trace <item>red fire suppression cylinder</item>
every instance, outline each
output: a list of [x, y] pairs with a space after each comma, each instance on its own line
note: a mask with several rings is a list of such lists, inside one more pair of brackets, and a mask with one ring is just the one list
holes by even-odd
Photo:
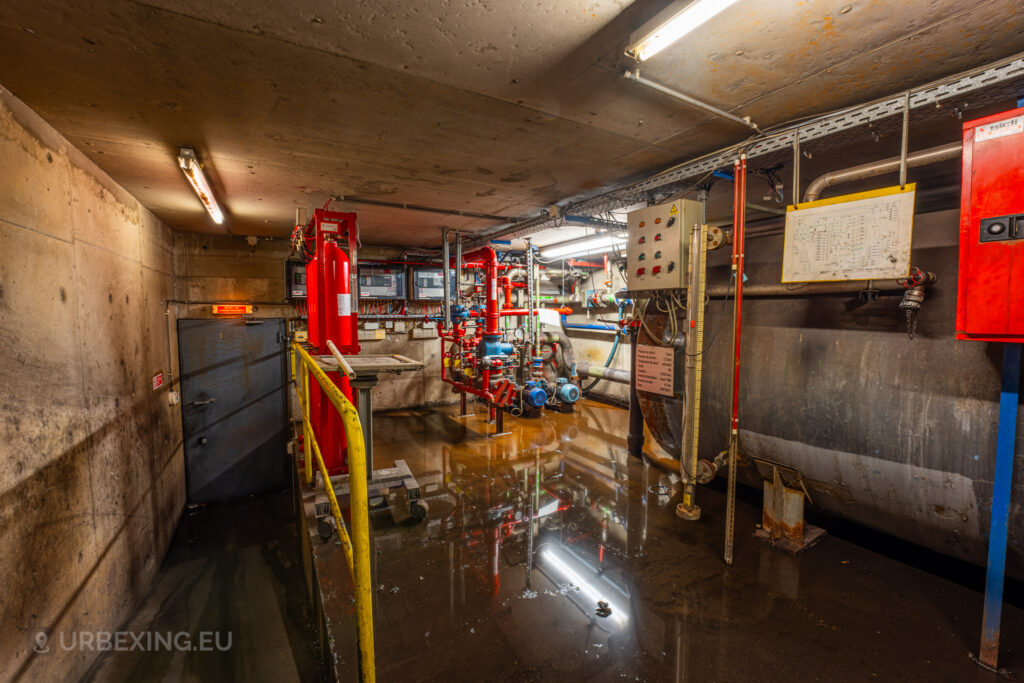
[[[351, 260], [342, 245], [354, 250], [355, 240], [355, 214], [315, 210], [308, 229], [315, 235], [315, 256], [307, 265], [307, 282], [308, 338], [314, 355], [328, 356], [332, 353], [326, 343], [331, 340], [342, 354], [357, 354], [359, 350], [357, 327], [357, 314], [353, 311], [351, 285]], [[310, 418], [324, 462], [330, 474], [346, 472], [346, 441], [343, 421], [317, 384], [312, 382], [310, 388]], [[352, 401], [353, 392], [347, 377], [338, 372], [328, 372], [328, 378]]]

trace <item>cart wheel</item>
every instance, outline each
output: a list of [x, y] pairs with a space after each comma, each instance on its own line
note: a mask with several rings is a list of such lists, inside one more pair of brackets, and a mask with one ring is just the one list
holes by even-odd
[[423, 521], [427, 516], [429, 508], [426, 502], [421, 500], [415, 500], [410, 502], [410, 506], [409, 510], [410, 514], [415, 521]]
[[323, 541], [327, 541], [335, 534], [335, 522], [333, 518], [329, 516], [324, 516], [317, 519], [317, 526], [318, 534]]

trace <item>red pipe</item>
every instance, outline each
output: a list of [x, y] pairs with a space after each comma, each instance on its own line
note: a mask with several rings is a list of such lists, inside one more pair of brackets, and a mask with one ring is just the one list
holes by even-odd
[[468, 262], [478, 259], [483, 262], [486, 280], [486, 312], [485, 316], [486, 322], [484, 334], [489, 335], [500, 335], [499, 325], [497, 280], [498, 266], [496, 253], [492, 247], [482, 247], [465, 255], [464, 259]]
[[[529, 310], [520, 308], [504, 308], [499, 311], [499, 316], [524, 316], [529, 314]], [[534, 309], [534, 315], [539, 315], [538, 311], [543, 310], [553, 310], [561, 315], [570, 315], [573, 311], [571, 307], [560, 307], [562, 308], [548, 309]], [[470, 318], [476, 318], [480, 317], [480, 313], [475, 310], [469, 312]]]
[[747, 159], [744, 153], [735, 163], [734, 174], [734, 220], [732, 262], [735, 275], [734, 328], [734, 358], [731, 427], [734, 438], [738, 438], [738, 418], [740, 375], [741, 321], [745, 250], [745, 219], [746, 175]]

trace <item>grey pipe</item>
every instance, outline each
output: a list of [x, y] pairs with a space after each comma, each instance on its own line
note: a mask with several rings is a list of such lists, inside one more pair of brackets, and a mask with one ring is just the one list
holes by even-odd
[[442, 251], [443, 295], [444, 300], [443, 305], [443, 313], [444, 319], [442, 325], [442, 329], [447, 329], [451, 318], [451, 309], [450, 248], [448, 238], [449, 227], [442, 227]]
[[637, 70], [628, 70], [624, 72], [624, 77], [693, 106], [715, 115], [751, 129], [758, 133], [762, 133], [759, 127], [748, 117], [740, 117], [714, 106], [649, 80], [640, 76]]
[[[803, 201], [807, 202], [817, 200], [824, 189], [838, 184], [851, 182], [889, 173], [900, 171], [902, 158], [897, 156], [821, 175], [808, 185]], [[906, 155], [906, 167], [918, 167], [959, 157], [962, 152], [962, 142], [958, 141], [952, 143], [919, 151]]]
[[[744, 298], [799, 297], [854, 294], [867, 290], [877, 291], [881, 294], [902, 294], [906, 289], [899, 280], [882, 280], [878, 281], [863, 281], [779, 284], [746, 284], [743, 288]], [[727, 285], [718, 285], [708, 288], [708, 297], [718, 299], [733, 295], [732, 288]], [[924, 285], [929, 286], [934, 285], [937, 279], [934, 273], [926, 272]]]
[[629, 385], [631, 374], [630, 370], [608, 368], [601, 365], [592, 365], [586, 362], [577, 363], [577, 375], [580, 377], [588, 377], [602, 379], [612, 382]]
[[576, 364], [574, 358], [572, 343], [570, 339], [563, 333], [554, 331], [544, 331], [540, 336], [543, 343], [549, 343], [556, 342], [559, 346], [563, 364], [569, 368], [573, 376], [577, 376]]

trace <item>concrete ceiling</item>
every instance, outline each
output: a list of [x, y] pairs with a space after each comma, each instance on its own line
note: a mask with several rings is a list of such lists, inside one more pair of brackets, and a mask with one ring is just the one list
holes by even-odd
[[[6, 0], [0, 8], [0, 83], [35, 109], [167, 223], [176, 229], [217, 232], [176, 166], [177, 147], [193, 146], [205, 164], [234, 234], [287, 235], [298, 207], [320, 206], [333, 194], [507, 216], [527, 216], [562, 198], [616, 184], [742, 139], [748, 131], [622, 79], [628, 35], [665, 6], [668, 0], [552, 0], [534, 3], [478, 0], [297, 0], [289, 3], [245, 0], [81, 0], [77, 2]], [[741, 0], [706, 26], [643, 65], [642, 75], [753, 118], [763, 127], [873, 98], [1024, 51], [1024, 14], [1018, 0]], [[419, 212], [349, 205], [359, 213], [364, 244], [437, 245], [439, 225], [480, 230], [493, 222]]]

